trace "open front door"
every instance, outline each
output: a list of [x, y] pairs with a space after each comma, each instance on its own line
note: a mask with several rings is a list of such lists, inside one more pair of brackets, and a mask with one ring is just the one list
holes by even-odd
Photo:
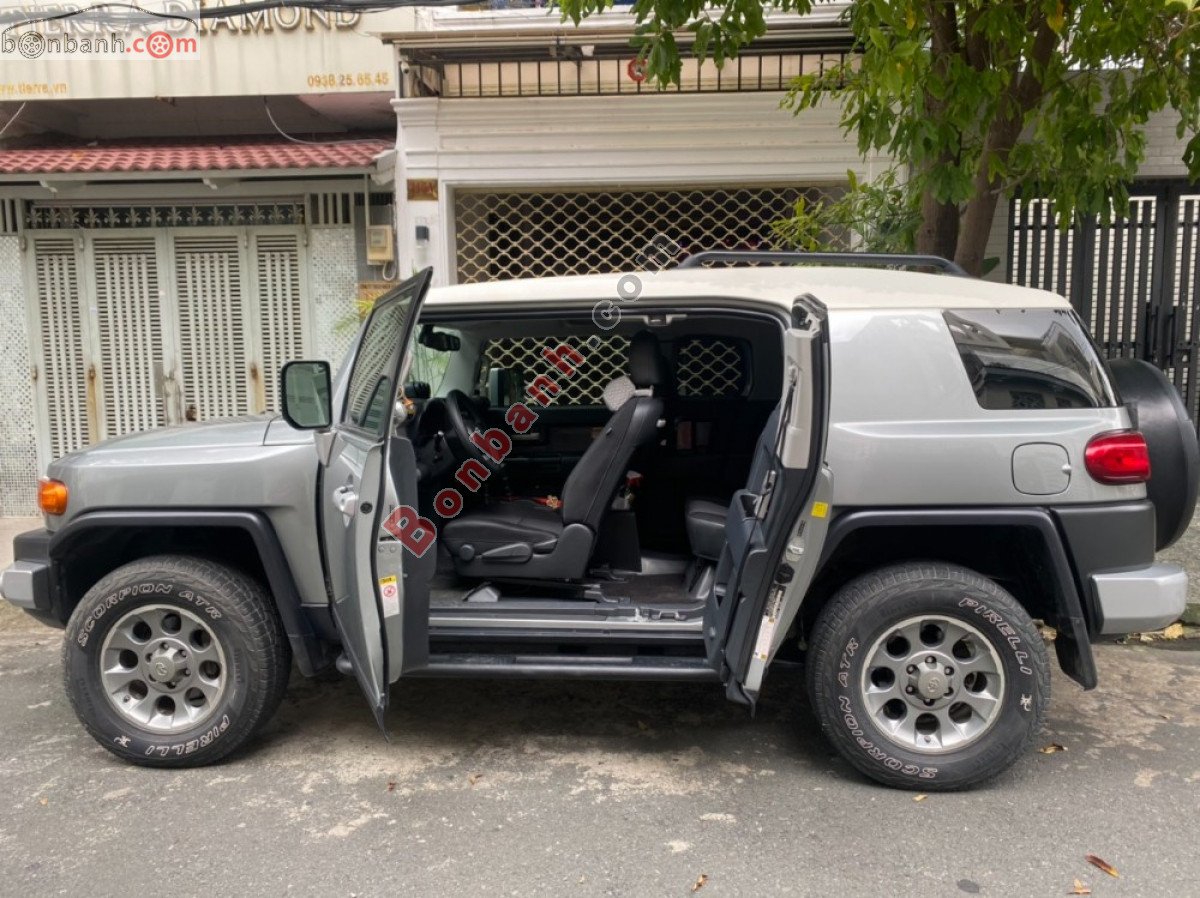
[[403, 651], [401, 642], [384, 639], [385, 618], [399, 617], [403, 604], [405, 552], [395, 554], [394, 570], [379, 572], [376, 548], [387, 487], [386, 461], [399, 380], [403, 371], [417, 317], [430, 284], [432, 268], [404, 282], [375, 303], [358, 344], [338, 420], [317, 440], [324, 462], [318, 498], [333, 596], [333, 614], [342, 637], [344, 653], [382, 729], [388, 696], [389, 670], [398, 667], [387, 653]]
[[824, 307], [810, 296], [798, 298], [785, 339], [787, 379], [774, 446], [773, 462], [762, 483], [735, 495], [726, 523], [727, 555], [718, 569], [718, 585], [723, 587], [719, 604], [712, 606], [705, 626], [710, 654], [727, 676], [727, 695], [733, 700], [753, 705], [756, 701], [767, 666], [781, 645], [814, 576], [826, 533], [832, 488], [832, 475], [824, 465], [829, 393], [828, 333]]

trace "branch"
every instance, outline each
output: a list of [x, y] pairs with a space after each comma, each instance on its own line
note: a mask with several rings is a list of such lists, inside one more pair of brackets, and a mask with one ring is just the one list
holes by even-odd
[[933, 51], [935, 58], [943, 54], [955, 54], [959, 52], [959, 34], [957, 24], [957, 13], [953, 0], [927, 0], [924, 5], [931, 29]]

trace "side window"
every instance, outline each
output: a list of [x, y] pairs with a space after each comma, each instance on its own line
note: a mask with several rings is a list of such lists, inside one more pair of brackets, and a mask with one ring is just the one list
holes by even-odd
[[483, 344], [480, 365], [480, 384], [486, 388], [490, 369], [499, 368], [507, 371], [519, 380], [519, 394], [523, 394], [524, 387], [540, 375], [546, 373], [548, 364], [542, 353], [544, 349], [552, 349], [564, 342], [578, 349], [586, 361], [571, 378], [562, 380], [563, 389], [555, 401], [560, 405], [589, 407], [603, 405], [603, 391], [608, 382], [625, 374], [628, 340], [622, 336], [606, 334], [598, 337], [596, 346], [589, 345], [586, 337], [570, 336], [564, 339], [528, 337], [489, 339]]
[[944, 317], [980, 406], [992, 410], [1097, 408], [1117, 404], [1100, 359], [1074, 312], [1063, 309], [993, 309], [945, 311]]
[[749, 346], [745, 341], [719, 337], [691, 336], [677, 340], [675, 354], [676, 393], [681, 397], [694, 398], [725, 398], [745, 395], [750, 386], [751, 359]]
[[[437, 396], [447, 371], [453, 351], [433, 348], [423, 344], [418, 340], [411, 346], [412, 364], [407, 377], [407, 382], [422, 382], [428, 384], [432, 395]], [[439, 331], [462, 338], [459, 332], [439, 326]]]
[[412, 300], [409, 296], [376, 308], [372, 313], [362, 338], [350, 377], [343, 417], [343, 423], [365, 430], [377, 436], [383, 435], [388, 419], [388, 405], [393, 395], [392, 374], [396, 367], [396, 355], [403, 349], [400, 345]]

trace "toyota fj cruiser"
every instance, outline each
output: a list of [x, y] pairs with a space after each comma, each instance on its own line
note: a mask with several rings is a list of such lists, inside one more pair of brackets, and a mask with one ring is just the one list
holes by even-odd
[[1175, 391], [1158, 370], [1137, 361], [1104, 363], [1068, 303], [1050, 293], [968, 279], [945, 261], [926, 257], [704, 253], [667, 272], [520, 280], [432, 289], [426, 270], [377, 301], [336, 379], [324, 362], [290, 362], [280, 374], [282, 415], [215, 421], [118, 438], [54, 461], [39, 491], [46, 529], [20, 535], [0, 585], [6, 599], [65, 631], [64, 685], [83, 725], [106, 749], [134, 763], [168, 767], [212, 763], [247, 742], [279, 705], [293, 661], [304, 676], [332, 667], [356, 677], [381, 727], [391, 684], [401, 677], [566, 677], [709, 681], [752, 708], [776, 656], [805, 656], [812, 710], [832, 744], [855, 768], [885, 784], [927, 790], [965, 788], [1005, 770], [1029, 745], [1043, 721], [1051, 687], [1047, 646], [1034, 620], [1051, 626], [1058, 665], [1085, 690], [1096, 686], [1092, 639], [1167, 625], [1184, 610], [1186, 574], [1154, 557], [1188, 526], [1197, 496], [1197, 436]]

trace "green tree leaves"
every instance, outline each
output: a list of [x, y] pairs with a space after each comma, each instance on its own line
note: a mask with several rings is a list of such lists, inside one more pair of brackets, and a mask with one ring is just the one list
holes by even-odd
[[[1200, 11], [1190, 0], [854, 0], [846, 20], [859, 50], [844, 63], [797, 79], [784, 104], [798, 115], [820, 104], [837, 104], [842, 125], [862, 155], [886, 152], [897, 161], [878, 186], [853, 184], [841, 199], [798, 208], [792, 222], [779, 231], [801, 245], [852, 229], [873, 246], [909, 234], [916, 249], [953, 256], [969, 270], [979, 271], [996, 206], [1002, 197], [1029, 188], [1052, 198], [1063, 225], [1079, 214], [1111, 215], [1127, 209], [1128, 187], [1145, 155], [1145, 124], [1162, 109], [1174, 111], [1178, 138], [1187, 141], [1181, 156], [1193, 178], [1200, 175]], [[764, 5], [758, 0], [635, 0], [636, 45], [648, 64], [649, 77], [664, 85], [680, 81], [680, 53], [694, 52], [722, 64], [765, 31]], [[607, 7], [609, 0], [561, 0], [563, 15], [575, 22]], [[811, 0], [781, 0], [772, 9], [803, 14], [812, 10]], [[879, 221], [851, 221], [855, 215], [882, 216]]]

